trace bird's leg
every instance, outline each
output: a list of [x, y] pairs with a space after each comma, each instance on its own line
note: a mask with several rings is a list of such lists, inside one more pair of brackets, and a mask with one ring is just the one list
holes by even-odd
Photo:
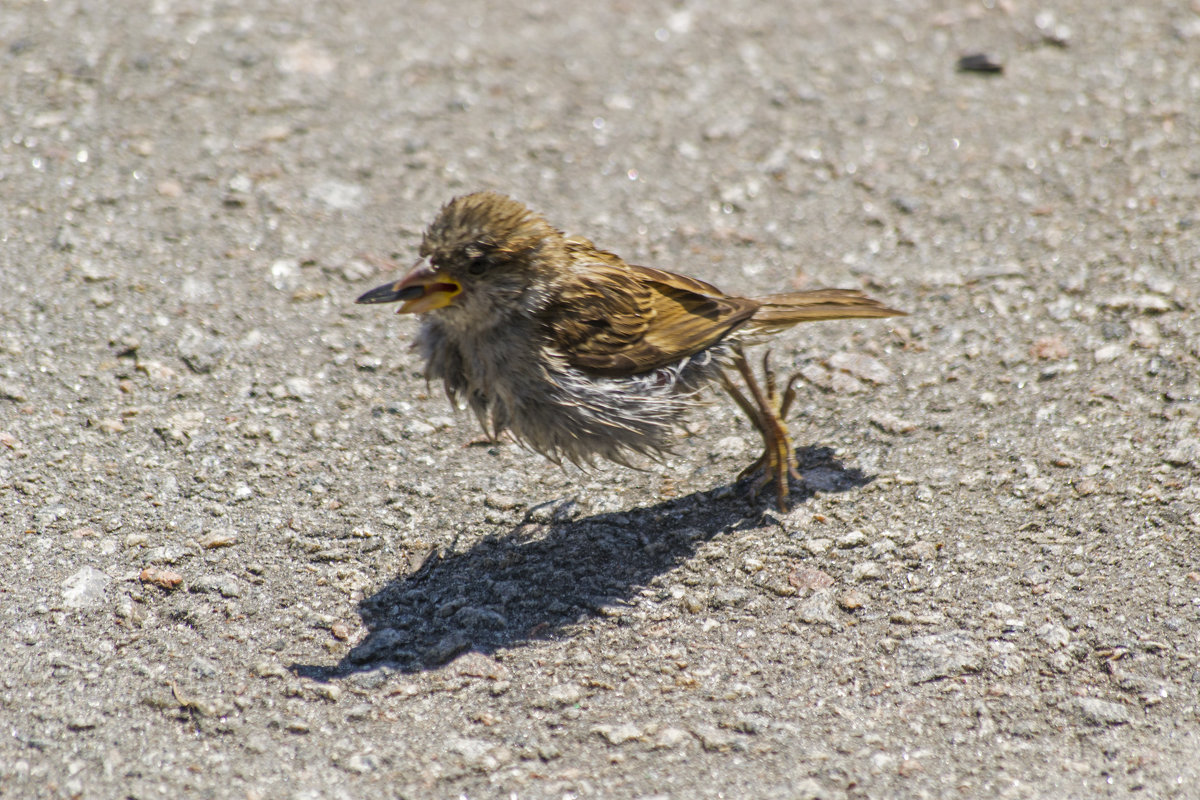
[[[754, 427], [761, 432], [765, 428], [758, 409], [730, 379], [726, 374], [722, 373], [721, 377], [724, 388], [746, 415]], [[736, 479], [739, 482], [748, 476], [758, 471], [763, 465], [766, 459], [765, 450], [752, 464], [740, 471]], [[755, 498], [761, 486], [751, 486], [751, 500]]]
[[788, 478], [801, 480], [791, 442], [784, 419], [796, 396], [794, 385], [798, 375], [791, 376], [782, 395], [778, 392], [774, 372], [770, 365], [769, 352], [763, 358], [763, 386], [759, 383], [741, 348], [734, 348], [733, 364], [741, 376], [753, 400], [749, 399], [726, 375], [722, 377], [724, 387], [763, 437], [764, 453], [738, 476], [739, 480], [757, 471], [762, 472], [750, 489], [752, 497], [772, 482], [776, 490], [778, 507], [782, 510], [786, 509], [789, 492]]
[[784, 421], [796, 397], [795, 383], [802, 376], [798, 371], [790, 376], [786, 385], [779, 408], [779, 417]]

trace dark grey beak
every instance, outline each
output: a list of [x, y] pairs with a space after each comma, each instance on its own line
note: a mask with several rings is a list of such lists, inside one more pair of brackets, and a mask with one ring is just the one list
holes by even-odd
[[422, 296], [425, 292], [425, 286], [411, 284], [404, 286], [406, 280], [402, 279], [398, 281], [377, 287], [363, 294], [356, 299], [355, 303], [368, 304], [385, 303], [410, 300]]
[[423, 313], [450, 305], [455, 297], [462, 291], [462, 285], [455, 279], [437, 269], [425, 259], [420, 259], [406, 276], [395, 282], [370, 290], [358, 298], [356, 302], [373, 304], [404, 301], [397, 313]]

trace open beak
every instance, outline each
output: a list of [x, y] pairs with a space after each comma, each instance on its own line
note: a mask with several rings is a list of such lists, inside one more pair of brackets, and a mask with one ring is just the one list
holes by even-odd
[[461, 283], [434, 269], [426, 260], [422, 259], [399, 281], [381, 286], [371, 290], [358, 297], [356, 302], [367, 304], [395, 302], [399, 301], [403, 302], [397, 313], [422, 313], [449, 305], [462, 290]]

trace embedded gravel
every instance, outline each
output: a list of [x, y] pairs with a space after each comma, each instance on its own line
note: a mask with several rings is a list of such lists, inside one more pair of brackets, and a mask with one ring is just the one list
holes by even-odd
[[[0, 9], [0, 566], [0, 795], [27, 798], [583, 798], [1200, 797], [1200, 276], [1200, 4], [1081, 1], [520, 2], [8, 1]], [[826, 285], [863, 288], [911, 317], [807, 326], [777, 342], [774, 361], [804, 375], [792, 424], [807, 485], [788, 514], [750, 503], [734, 476], [756, 455], [755, 433], [722, 398], [693, 415], [673, 459], [644, 468], [561, 469], [507, 441], [489, 442], [425, 380], [409, 344], [417, 322], [351, 301], [410, 262], [423, 226], [449, 196], [486, 187], [509, 193], [633, 261], [682, 271], [746, 294]]]

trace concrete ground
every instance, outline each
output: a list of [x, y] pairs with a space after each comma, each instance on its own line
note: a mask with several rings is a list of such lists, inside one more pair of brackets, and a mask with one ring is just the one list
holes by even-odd
[[[0, 21], [0, 567], [0, 795], [25, 798], [896, 798], [1200, 797], [1200, 325], [1200, 7], [1195, 2], [874, 0], [763, 2], [356, 2], [6, 0]], [[722, 397], [692, 416], [673, 460], [644, 468], [561, 469], [510, 442], [490, 443], [425, 380], [409, 344], [417, 322], [352, 300], [411, 262], [423, 227], [450, 196], [482, 188], [506, 191], [632, 261], [688, 273], [745, 294], [830, 285], [865, 289], [911, 317], [805, 326], [774, 344], [776, 362], [805, 374], [792, 422], [808, 484], [788, 514], [750, 503], [734, 477], [755, 456], [755, 433]], [[959, 71], [959, 58], [980, 52], [1001, 72]]]

